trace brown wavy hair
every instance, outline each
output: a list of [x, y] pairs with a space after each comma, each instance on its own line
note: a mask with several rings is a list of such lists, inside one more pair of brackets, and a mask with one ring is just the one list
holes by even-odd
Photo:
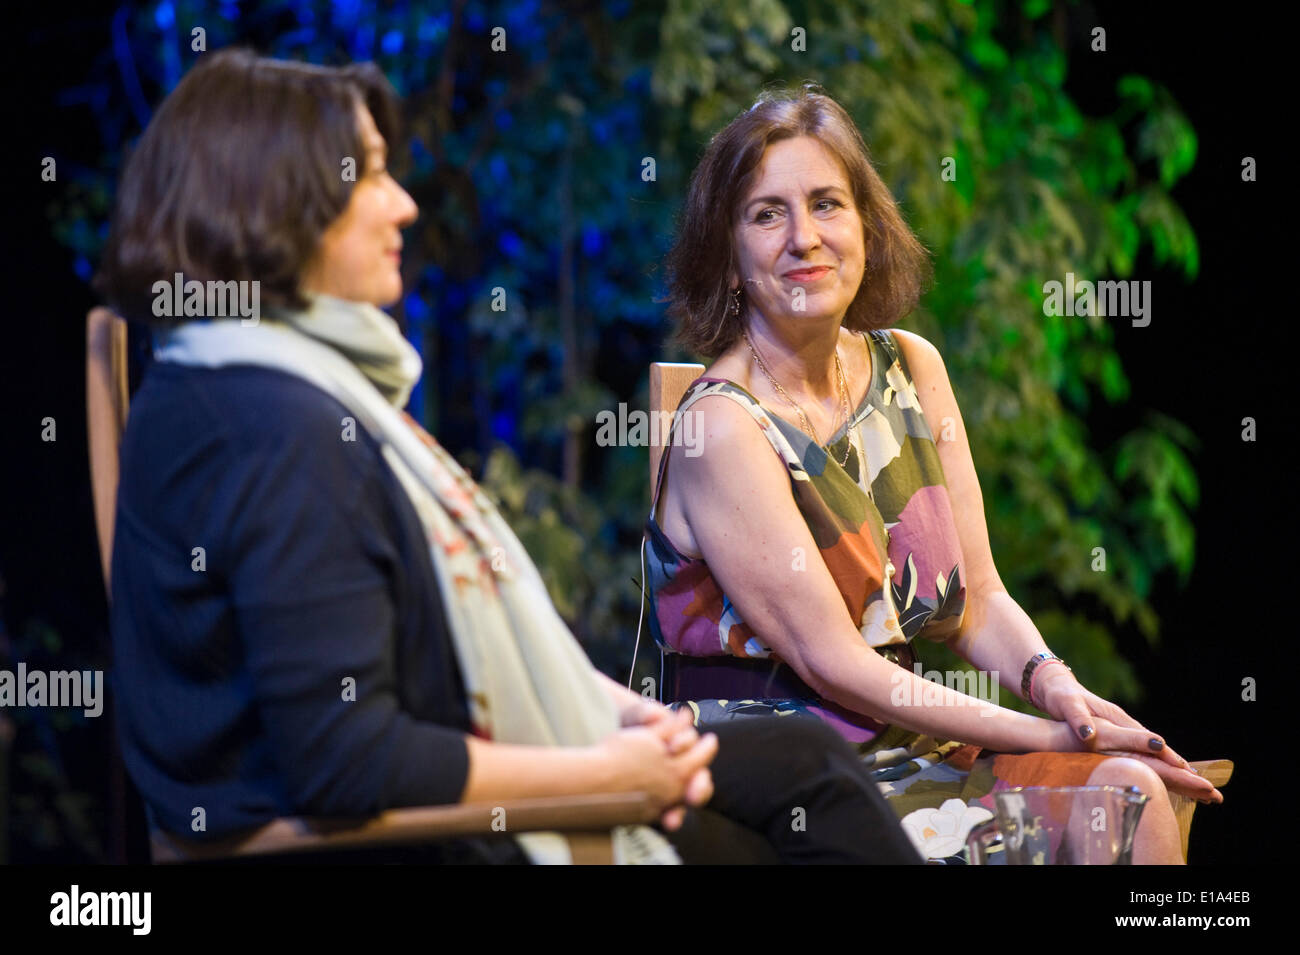
[[153, 284], [182, 272], [186, 281], [259, 281], [261, 306], [305, 307], [298, 280], [326, 228], [346, 209], [355, 182], [343, 179], [343, 160], [349, 156], [364, 168], [366, 153], [356, 119], [356, 104], [365, 105], [392, 150], [398, 127], [397, 97], [375, 64], [326, 67], [260, 57], [245, 49], [229, 49], [206, 55], [162, 102], [127, 162], [120, 181], [110, 233], [93, 287], [119, 315], [160, 326], [186, 320], [182, 317], [155, 317], [152, 310]]
[[805, 83], [798, 91], [783, 88], [764, 91], [747, 111], [740, 114], [711, 139], [692, 176], [686, 201], [679, 217], [676, 240], [665, 261], [668, 313], [678, 324], [676, 339], [689, 350], [713, 359], [729, 348], [742, 333], [741, 315], [731, 315], [728, 276], [739, 268], [733, 233], [741, 201], [754, 182], [767, 147], [774, 142], [806, 135], [814, 137], [839, 160], [845, 171], [864, 229], [867, 259], [862, 285], [847, 311], [843, 326], [858, 332], [890, 326], [914, 308], [931, 275], [928, 253], [907, 225], [891, 193], [873, 167], [866, 144], [849, 114], [814, 83]]

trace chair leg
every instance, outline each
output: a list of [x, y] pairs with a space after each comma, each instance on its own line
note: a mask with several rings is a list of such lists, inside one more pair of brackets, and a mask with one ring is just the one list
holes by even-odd
[[[1190, 828], [1193, 814], [1198, 804], [1196, 800], [1170, 792], [1169, 796], [1179, 829], [1184, 863], [1188, 857]], [[1232, 776], [1235, 767], [1231, 760], [1219, 759], [1217, 760], [1191, 761], [1190, 766], [1217, 787], [1225, 786]]]
[[1170, 793], [1169, 796], [1171, 804], [1178, 826], [1180, 835], [1183, 860], [1186, 864], [1188, 856], [1190, 828], [1193, 814], [1197, 806], [1197, 801], [1180, 794]]
[[613, 844], [612, 833], [607, 831], [565, 833], [574, 865], [613, 865]]

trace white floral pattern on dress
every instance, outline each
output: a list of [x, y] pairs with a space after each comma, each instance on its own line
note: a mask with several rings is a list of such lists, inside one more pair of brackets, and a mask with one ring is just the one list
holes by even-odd
[[902, 818], [901, 823], [905, 831], [921, 855], [927, 859], [941, 859], [958, 854], [964, 849], [967, 837], [973, 828], [991, 819], [993, 814], [987, 809], [976, 804], [967, 805], [958, 798], [947, 799], [939, 808], [926, 808], [915, 810]]

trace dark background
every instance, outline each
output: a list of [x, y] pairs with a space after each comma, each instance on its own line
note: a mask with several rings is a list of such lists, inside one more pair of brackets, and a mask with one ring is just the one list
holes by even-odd
[[[1131, 712], [1190, 759], [1231, 758], [1237, 765], [1222, 806], [1198, 809], [1192, 840], [1192, 862], [1238, 863], [1274, 860], [1285, 850], [1270, 827], [1286, 828], [1279, 816], [1286, 725], [1279, 719], [1286, 678], [1287, 601], [1293, 591], [1281, 541], [1291, 538], [1293, 480], [1283, 466], [1282, 437], [1291, 431], [1278, 402], [1281, 383], [1289, 381], [1293, 315], [1283, 294], [1292, 276], [1282, 193], [1288, 192], [1278, 130], [1291, 120], [1290, 87], [1272, 80], [1288, 53], [1281, 25], [1240, 6], [1193, 18], [1178, 3], [1098, 4], [1110, 47], [1098, 70], [1072, 72], [1070, 92], [1085, 113], [1112, 108], [1116, 78], [1137, 71], [1169, 87], [1200, 137], [1196, 167], [1173, 189], [1200, 242], [1202, 273], [1194, 284], [1141, 262], [1134, 276], [1154, 279], [1153, 324], [1144, 330], [1115, 322], [1117, 342], [1134, 389], [1129, 408], [1155, 408], [1191, 425], [1203, 443], [1195, 462], [1201, 484], [1196, 567], [1190, 587], [1180, 590], [1170, 574], [1158, 578], [1151, 601], [1162, 617], [1162, 643], [1153, 651], [1135, 630], [1116, 634], [1148, 694]], [[58, 92], [83, 80], [85, 63], [102, 48], [114, 5], [81, 11], [64, 4], [26, 4], [7, 9], [6, 106], [10, 110], [5, 235], [6, 325], [1, 343], [4, 437], [0, 452], [4, 504], [0, 526], [3, 632], [14, 640], [42, 621], [60, 635], [64, 646], [107, 652], [106, 610], [91, 508], [84, 422], [84, 314], [96, 301], [74, 271], [71, 253], [52, 237], [47, 212], [49, 183], [39, 181], [40, 156], [55, 154], [94, 164], [98, 156], [94, 129], [68, 123], [68, 112], [55, 109]], [[107, 773], [107, 720], [101, 720], [102, 737], [60, 767], [73, 782], [102, 801]], [[1101, 447], [1130, 424], [1099, 402], [1088, 424]], [[1239, 163], [1247, 155], [1257, 158], [1259, 182], [1242, 183]], [[39, 420], [49, 415], [58, 421], [58, 441], [41, 442]], [[1258, 421], [1258, 443], [1241, 442], [1241, 418]], [[1259, 703], [1240, 699], [1244, 677], [1257, 680]], [[1072, 37], [1072, 59], [1086, 50], [1087, 36]]]

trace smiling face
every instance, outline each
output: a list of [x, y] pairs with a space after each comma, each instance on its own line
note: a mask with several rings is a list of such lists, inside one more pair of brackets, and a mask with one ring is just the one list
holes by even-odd
[[401, 296], [400, 252], [402, 247], [401, 230], [415, 221], [419, 211], [411, 197], [386, 170], [387, 146], [370, 113], [364, 106], [358, 105], [358, 126], [366, 151], [364, 162], [357, 162], [364, 170], [358, 177], [345, 210], [322, 234], [315, 254], [304, 271], [301, 284], [305, 290], [380, 306], [392, 304]]
[[[754, 320], [756, 312], [769, 322], [839, 323], [858, 292], [864, 273], [866, 254], [862, 220], [857, 210], [845, 171], [835, 157], [816, 138], [804, 136], [778, 141], [767, 148], [754, 183], [742, 199], [734, 234], [740, 274], [732, 277], [732, 287], [742, 287], [749, 312], [746, 320]], [[798, 310], [795, 287], [804, 288], [804, 309]]]

